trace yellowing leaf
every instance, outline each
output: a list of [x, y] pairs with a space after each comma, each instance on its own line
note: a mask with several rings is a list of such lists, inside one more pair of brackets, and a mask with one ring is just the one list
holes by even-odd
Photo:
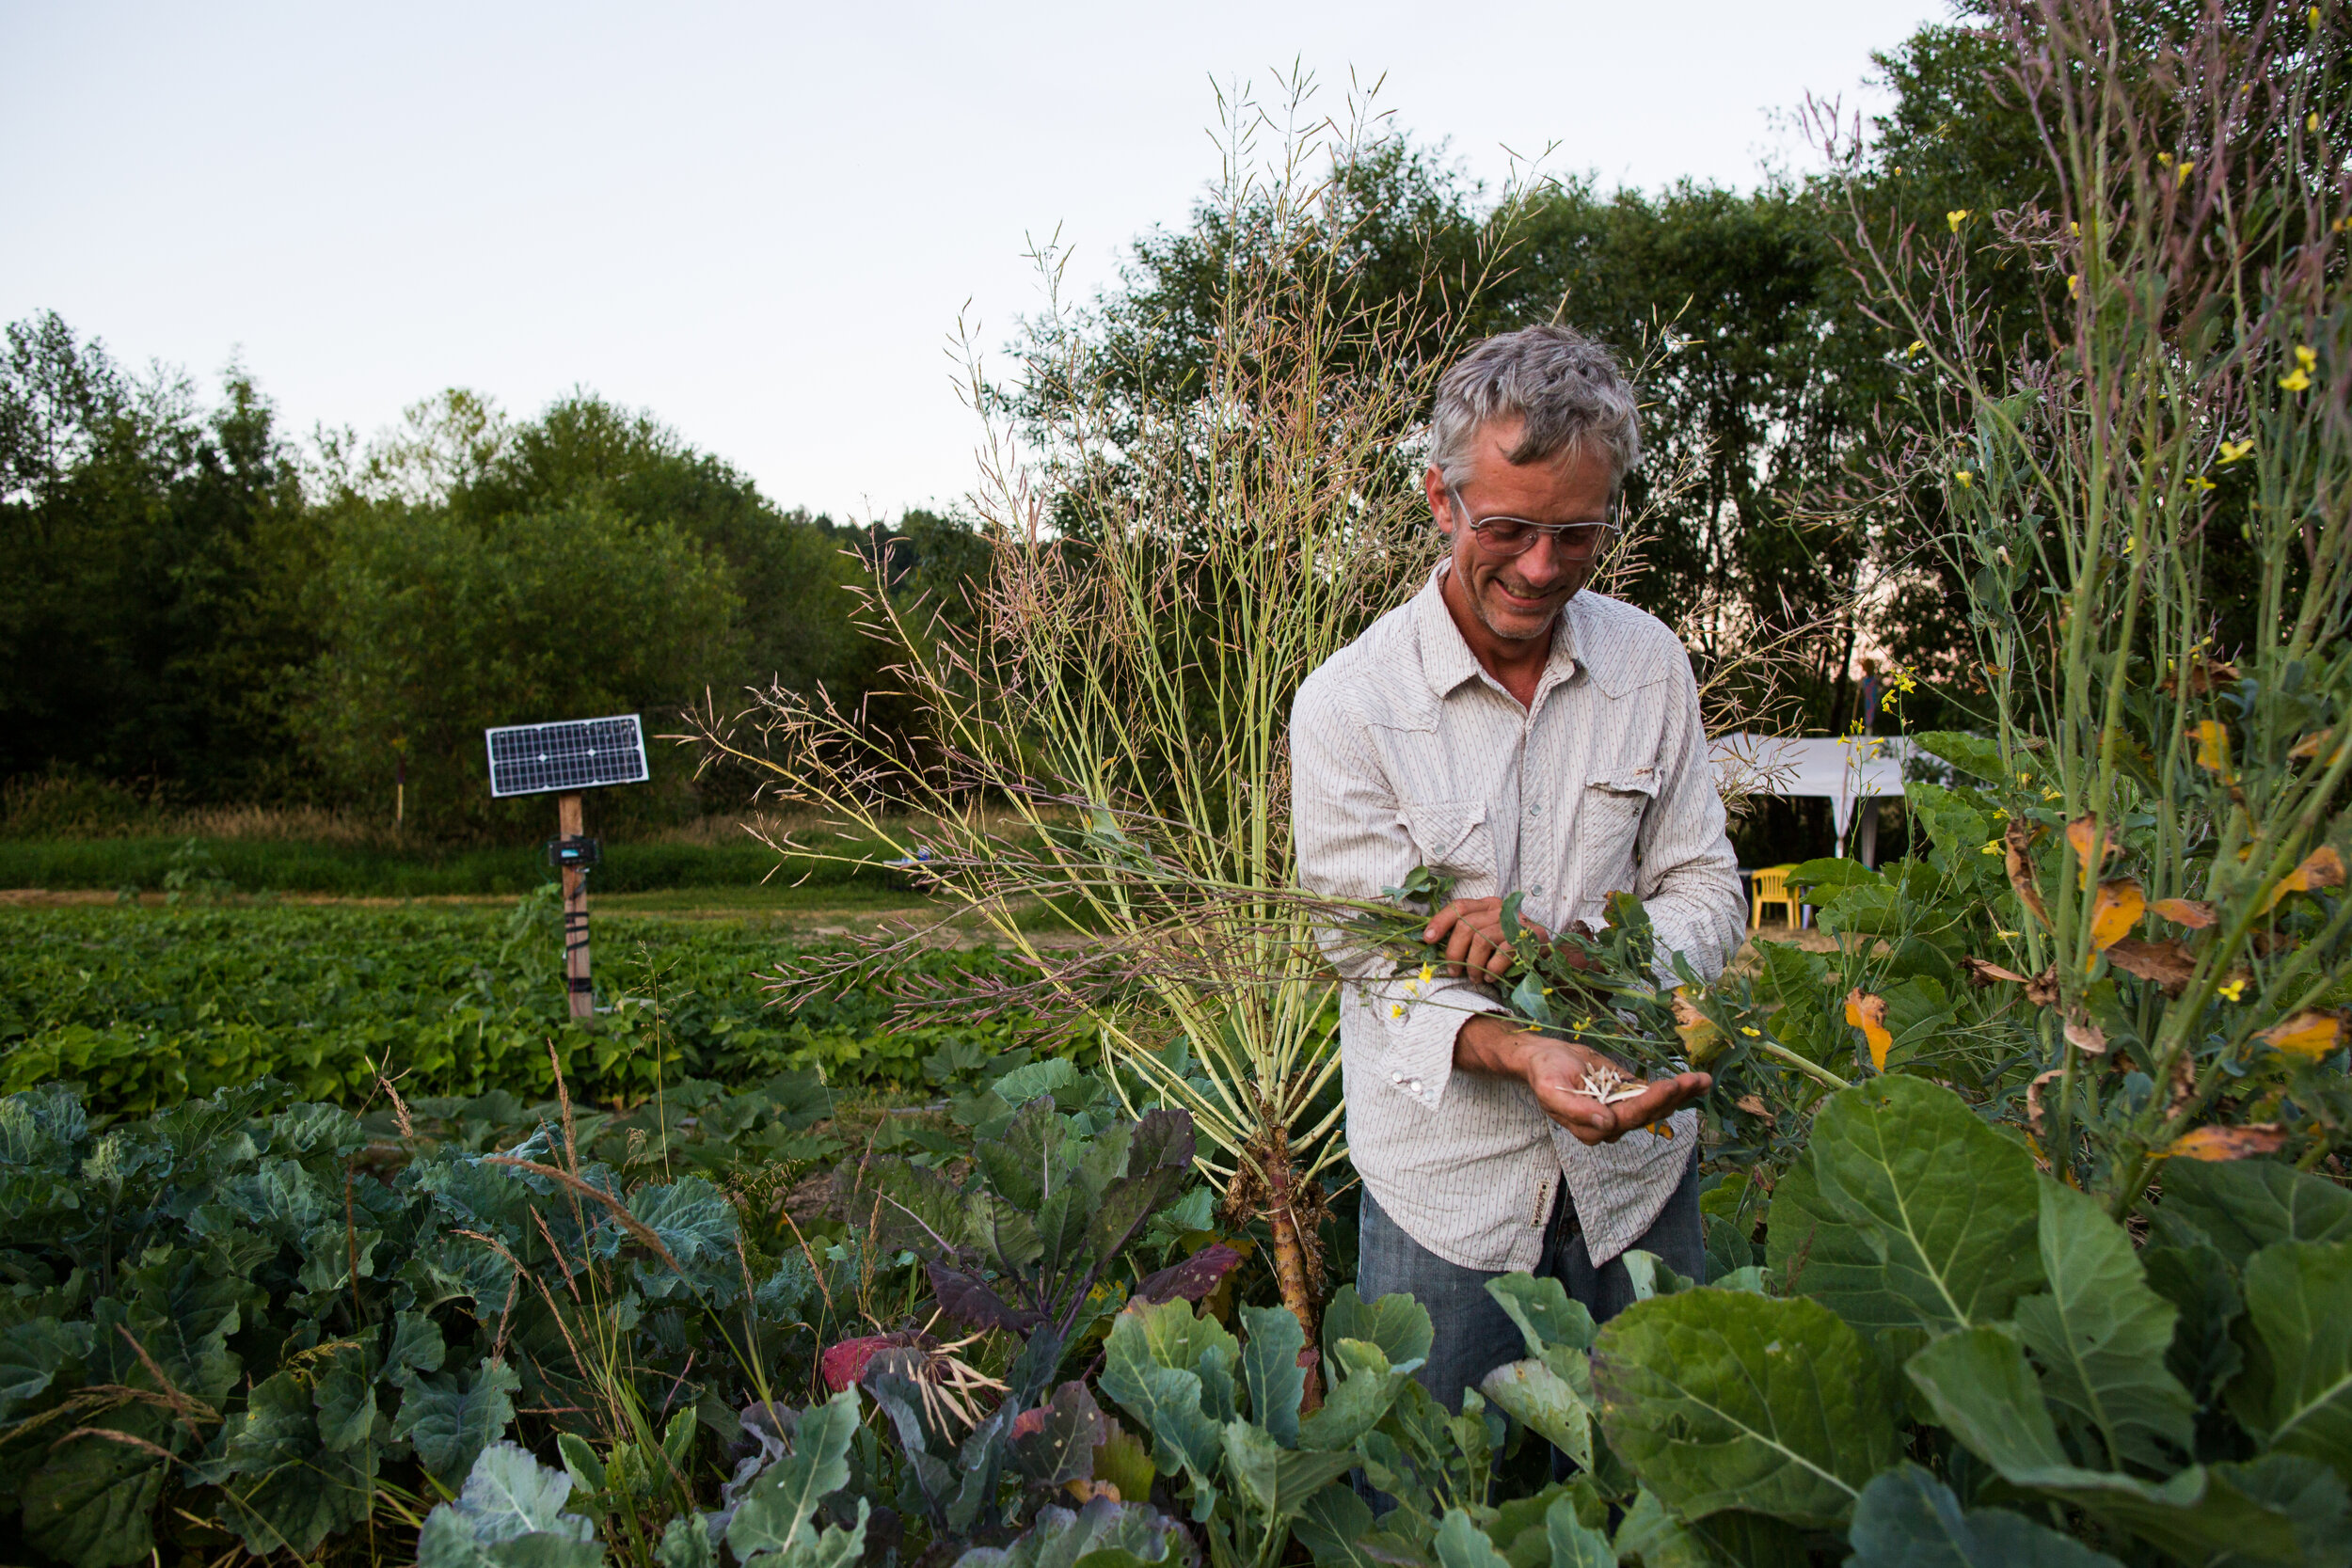
[[2238, 1127], [2209, 1126], [2193, 1130], [2161, 1151], [2159, 1156], [2185, 1158], [2210, 1163], [2222, 1162], [2277, 1153], [2286, 1143], [2285, 1130], [2276, 1124], [2255, 1124]]
[[2034, 829], [2023, 819], [2011, 819], [2004, 830], [2003, 842], [2007, 875], [2024, 909], [2046, 929], [2054, 929], [2048, 911], [2036, 884], [2032, 867], [2026, 854], [2034, 835]]
[[2281, 1053], [2311, 1062], [2316, 1062], [2333, 1052], [2343, 1037], [2343, 1020], [2337, 1013], [2307, 1009], [2283, 1021], [2270, 1029], [2259, 1033], [2256, 1037]]
[[2274, 888], [2258, 911], [2265, 914], [2288, 895], [2343, 886], [2345, 880], [2345, 869], [2342, 858], [2333, 847], [2323, 845], [2301, 863]]
[[2094, 950], [2104, 951], [2127, 935], [2147, 911], [2144, 892], [2136, 879], [2125, 878], [2101, 881], [2094, 898], [2090, 926], [2090, 935]]
[[2171, 922], [2194, 929], [2208, 928], [2215, 925], [2217, 917], [2215, 906], [2208, 902], [2173, 898], [2155, 900], [2149, 905], [2149, 911]]
[[2206, 720], [2199, 722], [2189, 733], [2197, 743], [2196, 762], [2198, 766], [2217, 774], [2226, 783], [2230, 777], [2229, 749], [2230, 744], [2227, 727], [2216, 720]]
[[2101, 832], [2094, 817], [2087, 814], [2067, 823], [2066, 836], [2074, 852], [2079, 866], [2078, 886], [2086, 885], [2090, 875], [2103, 869], [2120, 847], [2112, 830]]
[[1886, 1005], [1883, 997], [1864, 992], [1856, 987], [1845, 1001], [1845, 1021], [1863, 1032], [1874, 1069], [1883, 1072], [1892, 1042], [1891, 1033], [1886, 1026]]
[[[2331, 728], [2304, 736], [2288, 753], [2289, 760], [2310, 760], [2317, 758], [2334, 737], [2336, 732]], [[2335, 758], [2331, 754], [2328, 760], [2331, 767]]]

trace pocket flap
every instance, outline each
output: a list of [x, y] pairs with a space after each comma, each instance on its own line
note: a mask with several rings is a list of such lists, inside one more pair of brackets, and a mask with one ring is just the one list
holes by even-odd
[[1486, 802], [1476, 800], [1440, 800], [1409, 801], [1402, 807], [1403, 825], [1407, 829], [1425, 864], [1439, 866], [1455, 864], [1454, 855], [1485, 821]]
[[1637, 794], [1654, 799], [1658, 793], [1659, 776], [1656, 767], [1643, 767], [1636, 768], [1625, 768], [1597, 775], [1590, 780], [1588, 787], [1622, 794]]

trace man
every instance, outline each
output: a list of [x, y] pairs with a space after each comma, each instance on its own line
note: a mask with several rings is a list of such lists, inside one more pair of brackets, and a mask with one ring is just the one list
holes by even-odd
[[1661, 960], [1677, 949], [1710, 977], [1742, 940], [1746, 914], [1687, 654], [1668, 626], [1628, 604], [1583, 591], [1599, 559], [1623, 478], [1639, 457], [1634, 394], [1606, 351], [1566, 328], [1543, 325], [1486, 340], [1442, 377], [1437, 396], [1426, 495], [1452, 549], [1423, 590], [1310, 675], [1293, 707], [1295, 820], [1303, 880], [1325, 895], [1374, 899], [1420, 863], [1453, 876], [1457, 895], [1426, 927], [1453, 962], [1431, 980], [1389, 975], [1392, 960], [1332, 944], [1344, 978], [1342, 1043], [1351, 1152], [1363, 1183], [1359, 1291], [1411, 1292], [1431, 1313], [1438, 1338], [1421, 1378], [1450, 1408], [1493, 1367], [1522, 1354], [1518, 1333], [1483, 1288], [1495, 1275], [1522, 1269], [1556, 1277], [1601, 1321], [1633, 1299], [1623, 1252], [1639, 1246], [1692, 1278], [1704, 1275], [1692, 1102], [1711, 1085], [1703, 1072], [1655, 1080], [1639, 1097], [1609, 1105], [1576, 1092], [1604, 1056], [1505, 1021], [1487, 981], [1510, 962], [1499, 918], [1503, 895], [1520, 891], [1522, 924], [1540, 932], [1603, 924], [1606, 895], [1630, 889], [1647, 904]]

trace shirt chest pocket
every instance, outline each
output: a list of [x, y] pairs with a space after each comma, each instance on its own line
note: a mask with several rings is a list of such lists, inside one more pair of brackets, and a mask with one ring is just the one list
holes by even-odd
[[1592, 779], [1583, 792], [1577, 835], [1585, 891], [1597, 896], [1606, 891], [1629, 891], [1641, 825], [1658, 792], [1658, 776], [1654, 767], [1613, 771]]
[[1486, 819], [1486, 801], [1457, 799], [1407, 801], [1401, 810], [1402, 823], [1412, 841], [1421, 863], [1455, 879], [1457, 896], [1490, 895], [1498, 874], [1496, 848]]

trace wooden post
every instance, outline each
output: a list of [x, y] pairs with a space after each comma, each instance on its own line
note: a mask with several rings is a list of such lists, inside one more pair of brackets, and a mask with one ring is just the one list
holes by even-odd
[[[564, 961], [570, 1016], [576, 1019], [590, 1019], [595, 1011], [590, 964], [585, 870], [566, 864], [561, 872], [564, 907]], [[577, 792], [559, 795], [559, 835], [573, 840], [583, 836], [582, 797]]]

